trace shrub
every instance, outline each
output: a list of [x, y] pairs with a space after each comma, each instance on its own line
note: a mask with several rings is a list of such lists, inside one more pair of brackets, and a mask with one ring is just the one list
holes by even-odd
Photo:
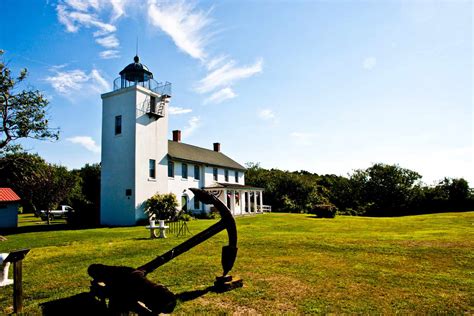
[[176, 197], [173, 193], [165, 194], [159, 194], [157, 193], [145, 202], [145, 212], [149, 218], [155, 217], [155, 219], [162, 220], [167, 220], [175, 216], [177, 211], [178, 203]]
[[314, 206], [310, 213], [315, 215], [319, 218], [334, 218], [336, 215], [337, 211], [337, 207], [331, 204], [320, 204]]

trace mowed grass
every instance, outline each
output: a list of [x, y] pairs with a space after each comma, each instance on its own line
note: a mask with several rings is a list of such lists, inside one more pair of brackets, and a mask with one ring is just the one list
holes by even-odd
[[[451, 314], [474, 313], [474, 212], [427, 215], [393, 218], [338, 217], [334, 219], [318, 219], [302, 214], [268, 214], [237, 218], [239, 241], [239, 254], [231, 274], [244, 279], [244, 287], [220, 294], [209, 292], [193, 300], [178, 302], [175, 314], [309, 314], [313, 313], [416, 314], [447, 313]], [[86, 268], [93, 263], [138, 267], [187, 239], [173, 236], [165, 240], [149, 240], [145, 227], [128, 227], [22, 233], [7, 235], [8, 241], [0, 243], [0, 253], [25, 247], [33, 249], [24, 261], [24, 298], [25, 313], [41, 314], [40, 304], [88, 291], [89, 279]], [[204, 289], [212, 284], [215, 277], [221, 273], [220, 258], [221, 247], [227, 243], [227, 235], [223, 232], [156, 270], [147, 277], [162, 282], [175, 293]], [[0, 288], [0, 313], [11, 312], [12, 290], [12, 286]], [[191, 233], [195, 234], [216, 222], [211, 220], [196, 220], [188, 223]], [[37, 225], [31, 217], [24, 217], [25, 221], [30, 220], [29, 225]]]

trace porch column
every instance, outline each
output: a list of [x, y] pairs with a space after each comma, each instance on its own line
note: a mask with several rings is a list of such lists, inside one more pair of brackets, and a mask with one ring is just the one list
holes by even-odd
[[263, 192], [261, 191], [259, 191], [260, 203], [260, 210], [263, 214]]
[[239, 195], [239, 205], [240, 215], [244, 214], [243, 213], [243, 202], [242, 191], [240, 190], [238, 191]]
[[253, 207], [255, 214], [257, 211], [257, 195], [256, 193], [258, 192], [254, 191], [253, 193], [254, 199], [254, 207]]
[[249, 213], [251, 212], [250, 205], [250, 191], [246, 191], [246, 195], [247, 197], [246, 201], [247, 211]]
[[231, 212], [234, 216], [235, 214], [235, 200], [236, 202], [235, 193], [237, 191], [233, 190], [231, 192]]
[[225, 189], [223, 189], [223, 197], [222, 202], [225, 203], [223, 204], [227, 206], [227, 190]]

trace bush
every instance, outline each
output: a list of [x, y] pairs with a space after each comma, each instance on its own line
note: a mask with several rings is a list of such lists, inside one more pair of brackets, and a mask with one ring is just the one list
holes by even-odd
[[176, 197], [173, 193], [165, 194], [159, 194], [157, 193], [145, 202], [145, 212], [149, 218], [155, 217], [155, 219], [160, 220], [167, 220], [174, 217], [176, 215], [178, 204]]
[[310, 213], [315, 215], [319, 218], [333, 218], [336, 216], [337, 212], [337, 207], [331, 204], [321, 204], [314, 206]]

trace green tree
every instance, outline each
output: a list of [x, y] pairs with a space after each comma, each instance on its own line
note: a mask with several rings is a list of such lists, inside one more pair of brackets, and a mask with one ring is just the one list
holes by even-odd
[[149, 218], [155, 217], [157, 219], [162, 220], [166, 220], [171, 218], [176, 215], [178, 204], [176, 197], [173, 193], [165, 194], [161, 194], [157, 193], [150, 198], [145, 202], [145, 211]]
[[27, 76], [27, 69], [22, 69], [18, 77], [15, 78], [3, 60], [3, 50], [0, 50], [0, 150], [4, 151], [8, 144], [20, 138], [30, 138], [44, 140], [49, 139], [53, 139], [57, 140], [59, 135], [58, 129], [50, 128], [48, 123], [47, 112], [48, 101], [39, 90], [21, 89], [21, 85]]
[[36, 154], [20, 153], [14, 153], [0, 157], [0, 185], [10, 187], [20, 195], [22, 205], [26, 211], [31, 211], [35, 212], [42, 209], [48, 211], [55, 207], [59, 203], [65, 200], [79, 188], [79, 177], [70, 172], [64, 167], [46, 163], [43, 159]]
[[390, 165], [378, 163], [365, 170], [357, 170], [352, 174], [350, 178], [352, 189], [355, 195], [359, 200], [359, 207], [366, 207], [370, 215], [386, 216], [395, 215], [399, 215], [411, 206], [414, 195], [414, 189], [421, 179], [421, 175], [414, 171], [403, 168], [397, 165]]

